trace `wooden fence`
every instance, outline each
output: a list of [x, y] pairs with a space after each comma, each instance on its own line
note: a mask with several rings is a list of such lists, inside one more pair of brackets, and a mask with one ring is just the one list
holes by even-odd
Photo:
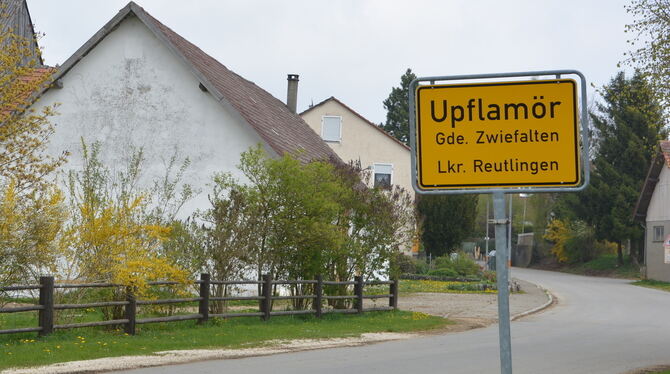
[[[47, 335], [58, 329], [68, 329], [97, 326], [123, 325], [126, 333], [134, 335], [138, 324], [194, 320], [204, 324], [211, 317], [227, 318], [240, 317], [258, 317], [267, 321], [271, 316], [313, 314], [318, 318], [327, 313], [361, 313], [365, 312], [397, 309], [398, 297], [398, 280], [364, 282], [362, 277], [358, 276], [352, 281], [339, 282], [324, 281], [320, 275], [314, 280], [275, 280], [269, 275], [264, 275], [261, 281], [224, 281], [210, 280], [210, 274], [201, 274], [201, 278], [192, 284], [199, 285], [199, 296], [190, 298], [146, 300], [137, 300], [130, 292], [126, 292], [126, 300], [119, 301], [96, 302], [80, 304], [54, 304], [54, 289], [102, 288], [123, 287], [122, 285], [109, 283], [65, 284], [55, 284], [53, 276], [40, 277], [39, 285], [19, 285], [0, 287], [0, 292], [39, 290], [39, 304], [27, 306], [0, 308], [0, 313], [11, 313], [33, 311], [38, 311], [38, 327], [20, 328], [0, 330], [0, 334], [36, 332], [42, 336]], [[124, 306], [124, 319], [66, 324], [54, 324], [54, 315], [57, 310]], [[148, 305], [158, 305], [187, 303], [198, 302], [198, 313], [194, 314], [137, 319], [137, 306]], [[209, 304], [213, 301], [234, 301], [237, 300], [255, 300], [259, 302], [259, 312], [225, 313], [214, 314], [209, 312]], [[235, 296], [211, 297], [210, 292], [211, 285], [252, 285], [259, 286], [260, 291], [257, 296]], [[276, 285], [299, 285], [314, 284], [314, 295], [274, 296], [272, 290]], [[313, 299], [314, 309], [277, 311], [272, 310], [273, 300]], [[352, 309], [323, 309], [323, 301], [338, 299], [353, 299]], [[353, 295], [341, 295], [333, 296], [324, 294], [323, 287], [332, 285], [343, 286], [353, 286], [354, 290]], [[389, 298], [388, 307], [363, 308], [363, 299]], [[364, 287], [371, 285], [389, 285], [389, 294], [364, 294]], [[151, 286], [161, 286], [178, 285], [178, 282], [160, 281], [147, 283]]]

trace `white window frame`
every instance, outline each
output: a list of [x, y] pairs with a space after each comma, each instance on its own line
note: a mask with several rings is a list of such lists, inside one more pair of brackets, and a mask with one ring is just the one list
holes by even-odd
[[372, 167], [373, 173], [372, 178], [373, 186], [374, 188], [375, 178], [375, 174], [377, 174], [377, 166], [383, 166], [390, 167], [391, 172], [390, 173], [390, 186], [393, 186], [394, 178], [394, 165], [391, 163], [373, 163], [373, 169]]
[[[652, 241], [655, 242], [663, 242], [664, 240], [665, 233], [664, 232], [664, 226], [662, 225], [660, 226], [653, 226], [652, 233]], [[660, 229], [660, 235], [657, 236], [657, 229]]]
[[[321, 127], [321, 138], [326, 142], [330, 142], [341, 143], [342, 139], [342, 116], [328, 115], [324, 115], [322, 116]], [[338, 139], [336, 140], [329, 139], [325, 139], [324, 135], [325, 121], [326, 118], [337, 118], [339, 121], [339, 132]]]

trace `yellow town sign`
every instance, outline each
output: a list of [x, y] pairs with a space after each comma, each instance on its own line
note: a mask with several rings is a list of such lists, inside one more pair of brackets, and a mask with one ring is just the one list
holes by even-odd
[[424, 190], [494, 188], [501, 187], [571, 187], [580, 185], [579, 123], [577, 105], [576, 82], [570, 79], [553, 79], [511, 82], [435, 85], [421, 85], [416, 90], [416, 135], [417, 185]]

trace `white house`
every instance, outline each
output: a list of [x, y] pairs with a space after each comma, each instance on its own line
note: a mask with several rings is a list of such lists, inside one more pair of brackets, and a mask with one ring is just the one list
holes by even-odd
[[[188, 157], [192, 162], [185, 179], [192, 186], [203, 190], [214, 172], [230, 172], [239, 177], [237, 166], [241, 152], [260, 143], [272, 157], [289, 153], [304, 161], [315, 159], [338, 159], [334, 152], [323, 142], [293, 110], [261, 88], [233, 72], [197, 47], [154, 18], [138, 5], [130, 2], [57, 69], [54, 85], [43, 92], [35, 106], [59, 103], [58, 115], [52, 119], [57, 128], [51, 140], [51, 151], [57, 155], [65, 149], [73, 153], [67, 168], [78, 168], [80, 160], [80, 137], [87, 142], [102, 141], [102, 161], [108, 165], [121, 165], [134, 148], [142, 147], [147, 158], [146, 169], [148, 179], [164, 175], [167, 162], [176, 151], [180, 157]], [[183, 208], [187, 212], [210, 206], [204, 193]]]
[[330, 97], [306, 110], [300, 114], [305, 121], [328, 145], [345, 162], [360, 162], [362, 168], [369, 168], [373, 173], [369, 183], [371, 186], [395, 184], [406, 189], [409, 193], [413, 193], [411, 182], [410, 164], [411, 158], [410, 148], [380, 128], [334, 97]]
[[644, 224], [645, 230], [645, 255], [646, 277], [656, 280], [670, 282], [670, 141], [661, 141], [647, 176], [635, 209], [634, 218]]

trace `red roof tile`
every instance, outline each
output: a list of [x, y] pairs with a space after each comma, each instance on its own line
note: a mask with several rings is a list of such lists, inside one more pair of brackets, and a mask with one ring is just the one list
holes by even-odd
[[[54, 72], [54, 68], [46, 67], [32, 68], [25, 74], [17, 78], [18, 82], [16, 82], [16, 91], [12, 93], [12, 99], [9, 100], [0, 104], [0, 118], [5, 119], [4, 116], [15, 111], [21, 112], [29, 105], [30, 101], [31, 95], [43, 88], [42, 86], [47, 87], [50, 82], [49, 76]], [[14, 88], [9, 89], [14, 91]]]

